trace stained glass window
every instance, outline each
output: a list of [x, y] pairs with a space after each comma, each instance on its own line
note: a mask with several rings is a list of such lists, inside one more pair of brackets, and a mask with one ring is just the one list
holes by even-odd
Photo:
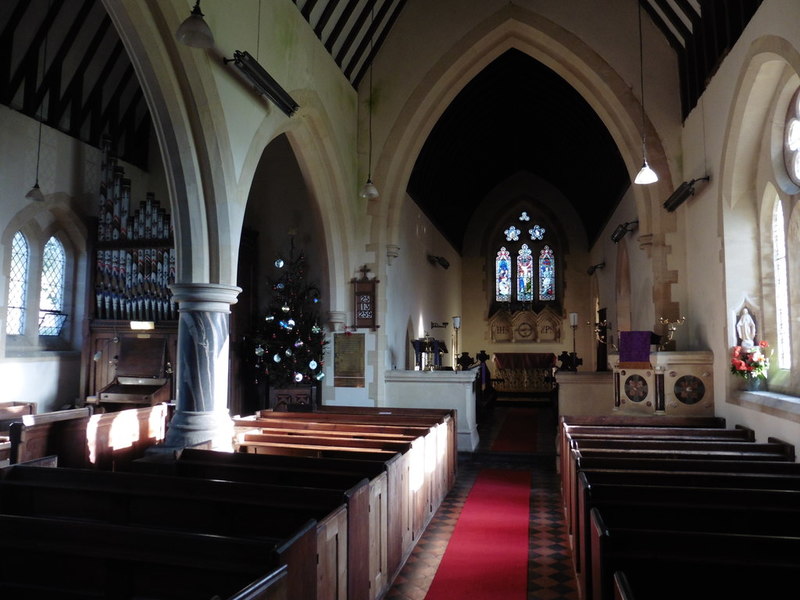
[[540, 251], [539, 262], [539, 300], [545, 301], [548, 300], [555, 300], [555, 272], [554, 255], [552, 249], [547, 245]]
[[497, 254], [495, 264], [496, 300], [500, 302], [510, 302], [512, 290], [511, 279], [511, 263], [510, 254], [506, 248], [502, 247]]
[[63, 314], [64, 300], [66, 256], [63, 246], [55, 237], [51, 237], [45, 245], [43, 255], [41, 279], [39, 322], [39, 334], [49, 336], [59, 335], [65, 318]]
[[29, 249], [27, 240], [21, 232], [16, 232], [12, 239], [11, 260], [9, 283], [6, 331], [7, 335], [24, 335], [25, 313], [25, 304], [27, 289], [29, 262]]
[[[528, 211], [521, 211], [518, 218], [520, 226], [508, 222], [502, 233], [503, 244], [495, 256], [494, 269], [495, 302], [520, 302], [529, 303], [537, 301], [554, 301], [556, 297], [556, 285], [554, 253], [551, 247], [545, 244], [546, 228], [536, 222], [536, 217], [530, 215]], [[530, 242], [525, 240], [523, 231], [530, 236]], [[538, 269], [535, 258], [539, 254]]]
[[520, 249], [517, 258], [517, 300], [522, 301], [533, 301], [533, 263], [530, 249], [527, 244], [523, 244]]
[[791, 368], [790, 331], [786, 247], [784, 228], [784, 217], [781, 202], [777, 201], [773, 212], [772, 227], [773, 260], [775, 287], [775, 303], [777, 327], [777, 344], [778, 364], [780, 368]]

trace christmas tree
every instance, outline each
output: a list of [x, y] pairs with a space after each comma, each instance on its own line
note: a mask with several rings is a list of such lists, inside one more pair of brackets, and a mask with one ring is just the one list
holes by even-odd
[[306, 260], [302, 251], [295, 257], [293, 241], [288, 259], [278, 257], [274, 262], [275, 276], [269, 279], [268, 286], [271, 292], [270, 302], [264, 320], [258, 324], [255, 334], [251, 338], [257, 378], [266, 377], [269, 387], [273, 389], [301, 385], [315, 385], [323, 379], [324, 351], [327, 343], [319, 319], [320, 293], [318, 287], [306, 283]]

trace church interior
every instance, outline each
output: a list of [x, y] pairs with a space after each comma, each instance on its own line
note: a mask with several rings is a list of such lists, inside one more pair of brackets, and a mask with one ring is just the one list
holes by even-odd
[[673, 597], [775, 597], [799, 574], [800, 538], [793, 532], [800, 482], [794, 450], [800, 438], [800, 51], [800, 3], [789, 0], [8, 0], [0, 4], [0, 376], [0, 519], [4, 549], [16, 557], [0, 571], [0, 597], [413, 600], [457, 598], [640, 600]]

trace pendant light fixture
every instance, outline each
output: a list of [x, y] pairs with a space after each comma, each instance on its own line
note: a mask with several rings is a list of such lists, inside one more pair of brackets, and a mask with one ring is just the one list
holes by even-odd
[[658, 181], [658, 177], [654, 170], [650, 167], [647, 161], [646, 145], [644, 81], [643, 68], [643, 49], [642, 32], [641, 9], [639, 0], [636, 0], [637, 4], [638, 27], [639, 33], [640, 82], [641, 99], [642, 141], [643, 164], [634, 181], [635, 184], [650, 184]]
[[214, 40], [213, 35], [208, 25], [204, 20], [204, 15], [200, 9], [200, 0], [196, 0], [195, 5], [191, 12], [190, 16], [183, 21], [176, 31], [176, 37], [178, 41], [186, 45], [198, 48], [210, 48], [214, 46]]
[[[368, 75], [369, 75], [368, 127], [369, 134], [368, 159], [368, 173], [367, 180], [363, 186], [360, 193], [360, 198], [368, 200], [374, 200], [380, 197], [380, 194], [376, 187], [371, 180], [372, 144], [372, 104], [373, 96], [372, 73], [372, 64], [374, 59], [373, 52], [373, 43], [372, 34], [370, 34], [370, 51], [369, 58], [370, 62]], [[374, 22], [374, 7], [371, 11], [371, 26]]]
[[[29, 200], [39, 202], [43, 202], [45, 198], [44, 194], [40, 188], [39, 183], [39, 171], [41, 151], [42, 127], [43, 117], [40, 104], [38, 119], [38, 132], [35, 185], [28, 191], [25, 197]], [[42, 70], [42, 86], [46, 86], [46, 75], [47, 61], [46, 63], [48, 34], [45, 32], [43, 47]], [[44, 100], [42, 100], [42, 105], [44, 104]]]

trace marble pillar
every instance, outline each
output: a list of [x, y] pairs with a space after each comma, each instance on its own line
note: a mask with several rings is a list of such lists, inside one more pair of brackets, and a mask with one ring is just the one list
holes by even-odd
[[170, 448], [178, 448], [211, 442], [214, 449], [231, 450], [233, 446], [233, 423], [228, 410], [229, 338], [230, 306], [236, 302], [242, 288], [217, 284], [172, 284], [173, 300], [178, 303], [179, 314], [176, 376], [176, 410], [171, 422], [164, 445]]

